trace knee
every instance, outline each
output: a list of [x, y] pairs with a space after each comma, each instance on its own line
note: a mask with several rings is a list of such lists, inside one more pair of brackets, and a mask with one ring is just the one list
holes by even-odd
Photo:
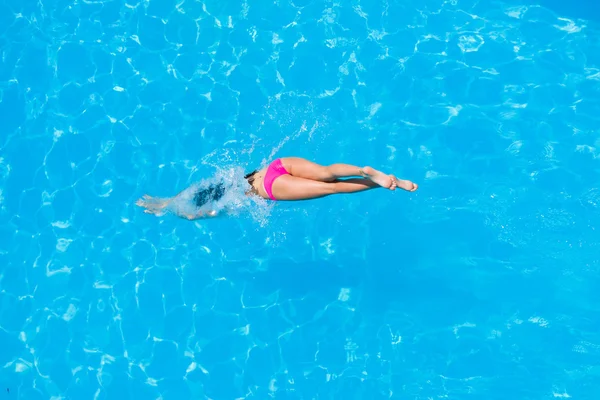
[[332, 170], [330, 166], [326, 166], [325, 168], [324, 166], [320, 172], [321, 177], [319, 179], [325, 182], [332, 182], [336, 180], [337, 179], [336, 175], [332, 172]]

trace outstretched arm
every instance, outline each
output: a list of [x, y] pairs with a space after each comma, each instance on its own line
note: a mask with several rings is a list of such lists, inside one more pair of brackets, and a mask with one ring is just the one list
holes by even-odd
[[191, 214], [185, 213], [178, 213], [178, 215], [189, 220], [196, 220], [198, 219], [217, 216], [217, 212], [215, 211], [210, 211], [205, 213], [199, 212]]
[[179, 209], [179, 207], [175, 206], [174, 202], [177, 198], [177, 196], [170, 198], [162, 199], [145, 195], [135, 203], [139, 206], [145, 208], [144, 213], [153, 214], [158, 216], [163, 215], [165, 211], [170, 210], [180, 217], [190, 220], [196, 220], [202, 218], [213, 217], [217, 217], [217, 212], [213, 210], [206, 212], [189, 212], [186, 210]]

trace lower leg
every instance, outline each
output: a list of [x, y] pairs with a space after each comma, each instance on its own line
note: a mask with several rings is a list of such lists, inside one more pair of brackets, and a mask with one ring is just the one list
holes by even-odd
[[345, 164], [334, 164], [324, 168], [333, 176], [332, 181], [338, 178], [357, 176], [361, 176], [370, 180], [371, 181], [384, 188], [391, 189], [395, 182], [393, 176], [386, 174], [371, 167], [367, 166], [361, 168], [356, 166]]
[[325, 167], [324, 168], [326, 172], [326, 176], [332, 181], [338, 178], [364, 176], [364, 173], [360, 167], [352, 165], [340, 163], [336, 163]]
[[353, 178], [344, 180], [332, 182], [333, 188], [334, 193], [338, 194], [347, 193], [354, 193], [368, 190], [381, 187], [376, 183], [369, 179], [361, 178]]
[[[356, 182], [369, 181], [371, 186], [376, 187], [378, 186], [387, 189], [394, 190], [399, 187], [404, 190], [413, 192], [418, 189], [419, 186], [408, 180], [397, 179], [394, 175], [387, 175], [382, 172], [368, 166], [366, 166], [358, 170], [365, 179], [351, 179], [337, 182], [335, 183], [346, 182]], [[337, 165], [343, 165], [346, 167], [343, 163]]]

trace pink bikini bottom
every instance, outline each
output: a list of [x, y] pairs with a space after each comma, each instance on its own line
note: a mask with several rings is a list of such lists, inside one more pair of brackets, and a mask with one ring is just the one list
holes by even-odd
[[264, 188], [266, 192], [271, 200], [277, 200], [273, 195], [272, 190], [273, 182], [278, 178], [283, 175], [289, 175], [289, 173], [282, 164], [281, 159], [275, 159], [268, 167], [263, 182]]

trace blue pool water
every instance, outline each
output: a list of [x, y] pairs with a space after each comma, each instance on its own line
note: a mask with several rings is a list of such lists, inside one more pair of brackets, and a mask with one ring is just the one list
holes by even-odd
[[[592, 399], [600, 396], [599, 212], [600, 28], [596, 5], [571, 3], [568, 13], [549, 4], [460, 0], [334, 2], [326, 0], [229, 1], [157, 0], [1, 0], [0, 17], [0, 399], [554, 399]], [[230, 217], [195, 222], [144, 215], [133, 203], [144, 193], [166, 197], [212, 174], [242, 174], [278, 156], [302, 156], [324, 164], [340, 162], [375, 166], [421, 184], [418, 193], [376, 191], [309, 202], [246, 206]]]

